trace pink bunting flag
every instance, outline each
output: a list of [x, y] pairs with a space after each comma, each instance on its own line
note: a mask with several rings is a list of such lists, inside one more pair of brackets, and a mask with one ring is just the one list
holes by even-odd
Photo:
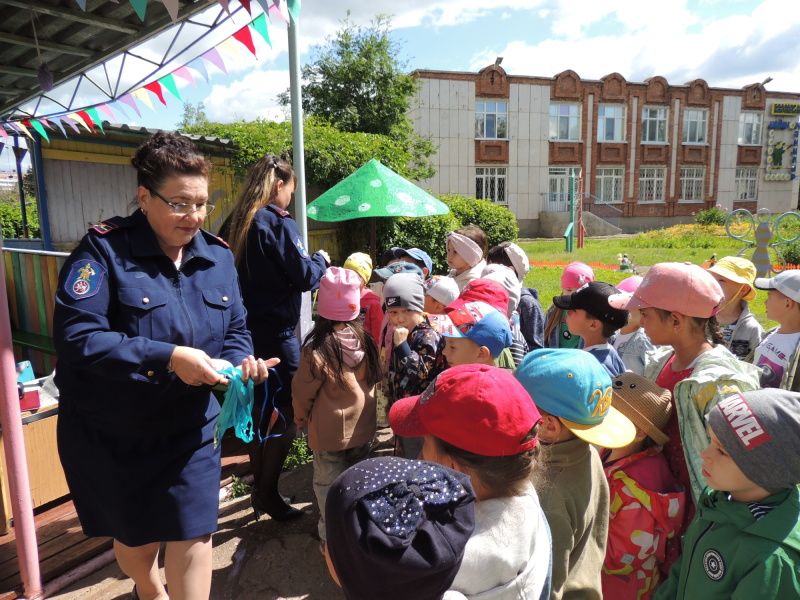
[[131, 94], [126, 94], [119, 98], [119, 101], [133, 108], [137, 115], [140, 117], [142, 116], [141, 112], [134, 98]]
[[224, 62], [221, 56], [216, 48], [211, 48], [200, 57], [209, 62], [215, 66], [227, 75], [227, 70], [224, 64]]
[[249, 26], [246, 26], [241, 29], [235, 32], [232, 37], [238, 41], [242, 44], [257, 58], [256, 51], [253, 41]]
[[5, 128], [4, 123], [0, 123], [0, 135], [2, 135], [4, 139], [10, 139], [10, 135], [6, 132]]
[[196, 88], [196, 83], [193, 76], [187, 66], [181, 66], [173, 71], [172, 74], [181, 78], [188, 82]]
[[283, 12], [278, 4], [272, 4], [269, 8], [269, 12], [276, 13], [288, 26], [289, 22], [287, 17], [283, 14]]
[[164, 97], [162, 84], [158, 81], [154, 81], [142, 87], [148, 90], [155, 94], [163, 105], [167, 105], [166, 101]]
[[118, 122], [116, 117], [110, 106], [106, 104], [100, 104], [96, 107], [111, 118], [111, 122], [114, 123]]
[[162, 0], [162, 1], [166, 8], [168, 13], [172, 20], [173, 24], [177, 21], [179, 5], [178, 0]]
[[219, 3], [228, 14], [229, 15], [230, 15], [229, 2], [229, 0], [218, 0]]

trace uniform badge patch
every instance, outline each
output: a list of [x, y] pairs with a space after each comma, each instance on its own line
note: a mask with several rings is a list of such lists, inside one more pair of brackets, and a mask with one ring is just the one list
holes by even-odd
[[95, 295], [98, 291], [106, 273], [106, 268], [94, 261], [87, 260], [74, 263], [71, 268], [65, 284], [65, 290], [69, 295], [75, 299], [83, 299]]
[[714, 581], [719, 581], [725, 576], [725, 566], [721, 555], [716, 550], [710, 549], [703, 554], [703, 563], [704, 569], [708, 577]]
[[294, 243], [297, 248], [299, 252], [304, 258], [308, 258], [309, 255], [305, 247], [301, 236], [297, 235], [294, 239]]
[[105, 234], [119, 227], [119, 225], [115, 223], [110, 220], [98, 223], [89, 228], [101, 234]]

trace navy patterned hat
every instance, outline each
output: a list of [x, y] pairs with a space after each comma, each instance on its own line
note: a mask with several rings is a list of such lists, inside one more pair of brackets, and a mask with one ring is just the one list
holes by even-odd
[[363, 461], [345, 471], [331, 486], [325, 505], [328, 553], [347, 600], [407, 599], [410, 593], [417, 600], [439, 600], [452, 583], [461, 564], [466, 544], [474, 529], [474, 508], [475, 496], [468, 476], [438, 464], [394, 457], [382, 457]]

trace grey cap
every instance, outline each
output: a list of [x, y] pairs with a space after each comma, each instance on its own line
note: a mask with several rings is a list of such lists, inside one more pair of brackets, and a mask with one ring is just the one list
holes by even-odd
[[769, 290], [774, 289], [788, 297], [794, 301], [800, 303], [800, 270], [785, 270], [778, 274], [772, 278], [756, 278], [754, 284], [755, 288], [762, 290]]
[[389, 277], [384, 285], [383, 292], [384, 302], [387, 310], [391, 308], [404, 308], [420, 312], [424, 311], [424, 284], [422, 278], [416, 274], [410, 273], [400, 272]]
[[732, 395], [719, 402], [706, 416], [709, 424], [725, 450], [748, 479], [771, 494], [800, 485], [800, 393], [777, 389], [764, 389]]

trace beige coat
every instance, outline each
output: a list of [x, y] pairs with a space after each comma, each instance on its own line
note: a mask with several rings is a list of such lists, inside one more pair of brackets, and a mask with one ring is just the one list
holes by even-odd
[[315, 371], [322, 376], [316, 379], [312, 374], [311, 366], [314, 359], [309, 348], [304, 348], [301, 355], [299, 366], [292, 383], [293, 407], [298, 424], [307, 423], [309, 448], [316, 451], [333, 452], [356, 447], [371, 441], [376, 429], [376, 411], [375, 386], [367, 386], [366, 362], [362, 355], [354, 367], [345, 366], [346, 388], [335, 385], [324, 369], [318, 366]]

